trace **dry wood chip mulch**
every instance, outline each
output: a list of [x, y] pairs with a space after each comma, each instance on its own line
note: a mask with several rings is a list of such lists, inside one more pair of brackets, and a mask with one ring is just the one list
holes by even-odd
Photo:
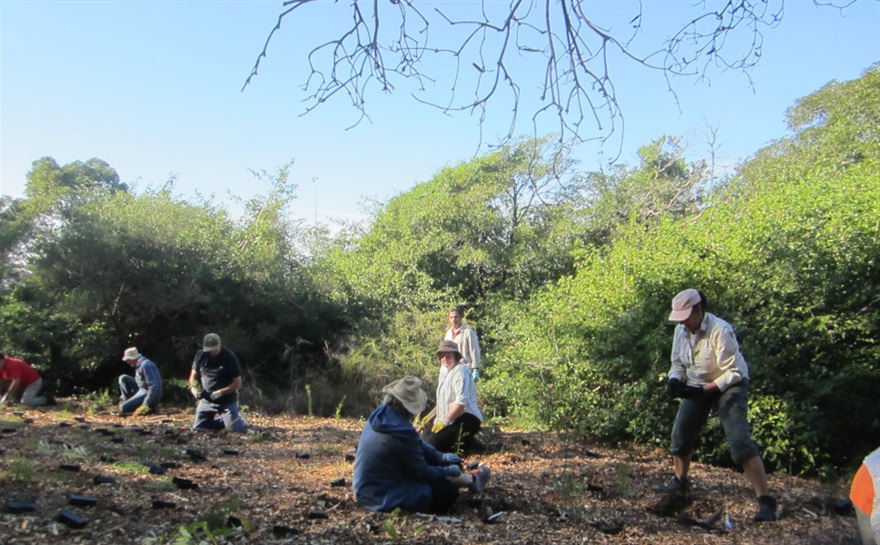
[[[483, 431], [486, 453], [465, 460], [490, 465], [493, 477], [482, 495], [463, 493], [448, 517], [372, 513], [357, 507], [351, 489], [351, 449], [356, 446], [363, 420], [249, 415], [253, 433], [228, 435], [190, 432], [191, 410], [164, 407], [158, 415], [124, 418], [76, 404], [75, 410], [8, 408], [0, 411], [0, 542], [26, 544], [95, 543], [173, 543], [181, 531], [206, 521], [212, 535], [198, 534], [188, 542], [315, 544], [413, 543], [420, 544], [668, 544], [750, 544], [859, 545], [854, 516], [840, 505], [847, 491], [784, 475], [771, 475], [770, 482], [780, 504], [781, 520], [771, 523], [753, 523], [756, 504], [744, 476], [731, 470], [694, 464], [692, 472], [693, 490], [687, 496], [667, 498], [652, 490], [670, 477], [670, 459], [661, 451], [578, 445], [554, 435], [492, 428]], [[10, 514], [8, 507], [32, 504], [34, 511]], [[226, 528], [237, 528], [232, 534], [221, 535]], [[96, 477], [113, 482], [96, 484]]]

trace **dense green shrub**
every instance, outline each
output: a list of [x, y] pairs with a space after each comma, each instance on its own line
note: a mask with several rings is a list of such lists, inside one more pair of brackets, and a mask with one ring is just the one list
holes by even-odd
[[[830, 86], [803, 100], [789, 113], [794, 136], [769, 146], [741, 169], [738, 176], [706, 197], [703, 209], [682, 220], [668, 220], [649, 228], [635, 220], [617, 229], [610, 245], [580, 251], [577, 272], [534, 297], [527, 311], [515, 317], [516, 322], [498, 331], [495, 375], [513, 374], [517, 361], [542, 361], [553, 386], [552, 402], [537, 383], [497, 392], [511, 406], [529, 407], [549, 425], [608, 440], [633, 440], [653, 444], [667, 444], [672, 421], [669, 403], [661, 400], [673, 326], [666, 321], [671, 296], [684, 287], [698, 287], [708, 294], [711, 310], [734, 324], [751, 369], [755, 435], [772, 466], [793, 472], [814, 474], [850, 468], [875, 446], [880, 433], [880, 406], [874, 400], [880, 380], [878, 338], [880, 331], [880, 224], [880, 118], [880, 71], [875, 67], [859, 80]], [[698, 455], [717, 464], [727, 460], [722, 433], [707, 434]]]
[[[58, 385], [60, 393], [88, 391], [112, 385], [116, 375], [126, 370], [119, 357], [125, 347], [134, 345], [156, 362], [166, 379], [187, 377], [191, 360], [205, 332], [220, 332], [225, 344], [238, 353], [245, 367], [246, 383], [264, 378], [263, 388], [278, 389], [277, 377], [289, 373], [281, 358], [285, 343], [293, 343], [296, 337], [308, 337], [316, 348], [311, 357], [326, 359], [322, 343], [332, 335], [343, 314], [311, 284], [304, 268], [298, 264], [292, 238], [296, 228], [287, 222], [285, 208], [292, 197], [292, 187], [286, 183], [286, 166], [272, 177], [269, 194], [244, 203], [247, 213], [242, 220], [233, 220], [225, 209], [208, 202], [193, 204], [174, 196], [168, 187], [136, 196], [119, 184], [115, 173], [80, 165], [60, 167], [48, 158], [35, 162], [27, 186], [30, 199], [21, 207], [39, 210], [31, 219], [30, 238], [16, 241], [16, 256], [23, 264], [23, 273], [9, 280], [0, 294], [0, 347], [41, 366]], [[89, 175], [99, 177], [98, 183], [87, 182]], [[107, 164], [93, 159], [87, 166]]]

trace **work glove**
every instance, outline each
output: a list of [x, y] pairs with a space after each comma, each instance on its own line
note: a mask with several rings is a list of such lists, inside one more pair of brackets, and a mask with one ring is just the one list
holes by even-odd
[[212, 392], [208, 390], [202, 390], [199, 396], [202, 399], [208, 401], [212, 401]]
[[444, 464], [449, 465], [458, 465], [462, 463], [462, 459], [458, 455], [451, 453], [444, 453], [442, 456], [442, 460]]
[[447, 424], [440, 419], [436, 419], [431, 431], [435, 434], [437, 433], [447, 426]]
[[460, 467], [456, 465], [448, 465], [450, 466], [446, 466], [446, 469], [448, 476], [455, 477], [459, 477], [462, 473], [462, 471]]
[[217, 400], [224, 395], [219, 391], [214, 391], [210, 393], [210, 399], [211, 401], [215, 401]]
[[669, 379], [667, 384], [668, 394], [670, 398], [675, 399], [683, 397], [684, 391], [686, 387], [679, 379], [675, 378]]
[[681, 397], [689, 399], [698, 399], [703, 397], [705, 393], [703, 388], [700, 386], [686, 386], [683, 392]]
[[433, 413], [428, 413], [420, 419], [416, 419], [415, 429], [420, 432], [427, 428], [432, 418]]
[[134, 416], [139, 416], [148, 413], [150, 410], [149, 406], [145, 405], [140, 405], [142, 406], [137, 407], [133, 413]]
[[473, 367], [472, 372], [473, 381], [476, 382], [479, 380], [480, 376], [480, 372], [479, 368], [474, 368]]

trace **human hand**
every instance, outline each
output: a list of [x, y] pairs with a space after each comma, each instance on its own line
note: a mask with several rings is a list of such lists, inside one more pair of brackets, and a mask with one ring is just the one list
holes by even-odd
[[201, 397], [201, 392], [197, 387], [193, 386], [190, 386], [190, 391], [194, 398], [197, 400]]
[[139, 405], [141, 406], [137, 407], [133, 413], [134, 416], [139, 416], [148, 413], [150, 410], [149, 406], [145, 405]]
[[436, 419], [431, 431], [435, 434], [442, 430], [442, 429], [446, 427], [446, 423], [441, 420], [442, 419]]
[[214, 391], [210, 393], [210, 399], [211, 401], [215, 401], [224, 395], [219, 391]]
[[458, 455], [451, 453], [444, 453], [442, 458], [444, 463], [448, 465], [457, 465], [462, 463], [462, 459]]
[[681, 397], [692, 399], [696, 399], [700, 398], [705, 394], [704, 389], [700, 386], [686, 386], [683, 392]]
[[479, 368], [473, 368], [472, 371], [472, 375], [474, 382], [478, 381], [480, 377], [480, 372]]
[[202, 390], [199, 396], [202, 399], [207, 401], [211, 401], [212, 399], [212, 392], [208, 390]]
[[456, 477], [461, 476], [462, 472], [461, 468], [457, 465], [450, 465], [445, 467], [448, 474], [448, 476]]
[[417, 431], [421, 433], [425, 429], [428, 427], [432, 418], [433, 412], [431, 412], [422, 417], [423, 418], [418, 419], [414, 422], [414, 426]]
[[667, 384], [668, 394], [670, 398], [675, 399], [683, 397], [684, 391], [686, 387], [680, 380], [676, 378], [671, 378]]

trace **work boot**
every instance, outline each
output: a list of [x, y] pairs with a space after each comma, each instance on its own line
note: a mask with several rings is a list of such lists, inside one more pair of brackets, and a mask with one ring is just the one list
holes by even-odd
[[686, 478], [680, 480], [677, 476], [673, 476], [667, 483], [656, 488], [655, 491], [667, 494], [683, 493], [687, 491], [689, 487], [689, 482]]
[[777, 507], [775, 498], [771, 496], [760, 496], [758, 499], [759, 509], [754, 518], [755, 522], [770, 521], [777, 521], [776, 509]]

